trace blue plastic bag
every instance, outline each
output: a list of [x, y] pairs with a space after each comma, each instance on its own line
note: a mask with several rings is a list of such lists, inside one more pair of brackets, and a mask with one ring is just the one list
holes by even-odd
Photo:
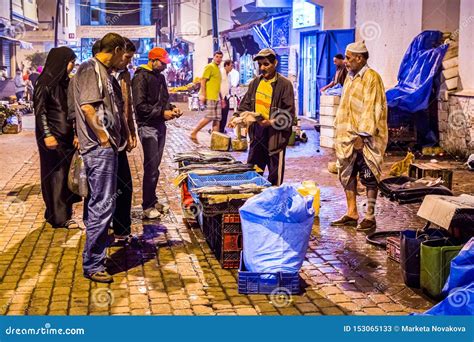
[[263, 273], [288, 272], [298, 272], [304, 260], [314, 219], [314, 210], [312, 206], [313, 196], [302, 197], [298, 192], [295, 187], [285, 184], [279, 187], [273, 187], [265, 190], [260, 194], [249, 199], [240, 209], [243, 237], [243, 256], [245, 265], [248, 271]]
[[447, 294], [454, 289], [468, 285], [474, 282], [474, 238], [471, 238], [468, 243], [466, 243], [462, 250], [459, 253], [451, 262], [450, 273], [443, 289], [443, 293]]
[[447, 298], [442, 301], [423, 314], [426, 315], [474, 315], [474, 281], [468, 285], [464, 287], [457, 288], [450, 292]]

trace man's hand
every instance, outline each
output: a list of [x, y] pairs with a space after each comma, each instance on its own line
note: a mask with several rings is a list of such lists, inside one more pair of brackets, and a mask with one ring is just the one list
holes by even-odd
[[47, 148], [51, 150], [55, 150], [58, 146], [59, 145], [55, 137], [54, 136], [51, 136], [44, 138], [44, 142]]
[[357, 136], [354, 142], [354, 149], [358, 151], [362, 150], [364, 145], [364, 143], [362, 137], [358, 136]]
[[204, 94], [200, 94], [199, 96], [199, 100], [201, 105], [205, 105], [206, 103], [206, 95]]
[[174, 119], [175, 116], [173, 111], [171, 110], [165, 110], [163, 114], [165, 121], [170, 121], [168, 120]]
[[180, 108], [176, 107], [174, 108], [173, 109], [174, 117], [177, 118], [181, 117], [183, 115], [183, 111]]
[[110, 143], [109, 139], [105, 140], [101, 140], [100, 143], [100, 147], [105, 148], [111, 147], [111, 143]]
[[112, 147], [112, 145], [111, 145], [109, 140], [105, 140], [107, 141], [101, 141], [100, 143], [100, 147], [105, 148]]
[[227, 103], [225, 99], [221, 99], [221, 106], [222, 108], [226, 108], [227, 107]]
[[263, 127], [269, 127], [273, 125], [275, 120], [273, 119], [271, 120], [263, 120], [257, 121], [258, 124]]
[[73, 146], [77, 149], [79, 149], [79, 147], [80, 147], [78, 138], [75, 134], [73, 142]]
[[133, 149], [137, 147], [137, 138], [135, 134], [133, 133], [131, 133], [128, 138], [127, 141], [127, 146], [126, 148], [127, 152], [131, 152]]

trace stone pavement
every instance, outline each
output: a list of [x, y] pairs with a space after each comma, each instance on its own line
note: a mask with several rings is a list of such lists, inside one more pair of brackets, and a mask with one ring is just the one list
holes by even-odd
[[[92, 283], [82, 277], [81, 254], [85, 240], [84, 230], [55, 230], [45, 224], [43, 218], [44, 206], [40, 192], [39, 161], [33, 136], [29, 133], [22, 133], [24, 142], [28, 140], [32, 153], [16, 174], [12, 174], [0, 191], [0, 313], [12, 315], [197, 315], [393, 315], [424, 311], [432, 306], [433, 302], [403, 285], [398, 263], [388, 260], [385, 251], [365, 243], [365, 235], [352, 229], [331, 228], [328, 222], [343, 214], [345, 207], [344, 195], [335, 176], [327, 172], [327, 162], [333, 160], [333, 151], [318, 148], [316, 131], [308, 131], [310, 142], [288, 149], [286, 181], [316, 180], [321, 186], [321, 212], [314, 225], [311, 239], [301, 275], [306, 284], [305, 293], [282, 301], [265, 295], [239, 295], [237, 291], [237, 270], [223, 270], [207, 245], [200, 229], [188, 229], [183, 222], [178, 190], [171, 184], [177, 173], [172, 158], [175, 153], [205, 147], [194, 145], [188, 137], [189, 129], [200, 119], [196, 112], [189, 113], [168, 126], [168, 135], [161, 171], [160, 183], [157, 191], [160, 197], [170, 202], [171, 214], [160, 221], [143, 223], [140, 218], [142, 163], [141, 149], [136, 149], [129, 156], [134, 186], [133, 232], [138, 235], [141, 243], [123, 248], [116, 247], [109, 250], [109, 261], [113, 270], [115, 282], [109, 285]], [[400, 205], [381, 199], [377, 205], [379, 230], [423, 227], [424, 222], [416, 217], [417, 205]], [[473, 174], [459, 169], [455, 174], [454, 180], [456, 193], [472, 189]], [[2, 135], [0, 139], [1, 144], [9, 144], [13, 136]], [[75, 206], [75, 217], [81, 219], [82, 204]], [[206, 146], [209, 140], [208, 133], [201, 133], [199, 137]], [[5, 165], [4, 152], [0, 157], [0, 164]], [[245, 159], [246, 153], [238, 153], [238, 158]], [[8, 153], [16, 153], [13, 145]], [[362, 210], [364, 196], [360, 201]]]

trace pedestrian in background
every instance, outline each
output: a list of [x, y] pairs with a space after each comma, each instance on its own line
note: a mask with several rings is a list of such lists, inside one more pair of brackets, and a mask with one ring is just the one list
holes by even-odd
[[54, 48], [49, 52], [43, 72], [36, 82], [33, 99], [34, 110], [36, 122], [35, 130], [40, 160], [41, 184], [42, 195], [46, 206], [44, 218], [54, 228], [78, 228], [78, 224], [72, 219], [72, 203], [82, 200], [68, 189], [67, 181], [70, 164], [75, 151], [73, 143], [74, 137], [72, 122], [68, 119], [67, 108], [67, 92], [69, 81], [69, 74], [73, 68], [76, 56], [70, 48], [66, 47]]
[[220, 133], [225, 133], [225, 128], [227, 124], [227, 120], [230, 107], [229, 101], [231, 94], [230, 92], [232, 87], [234, 86], [231, 82], [230, 74], [233, 69], [233, 62], [230, 60], [226, 60], [221, 70], [221, 84], [220, 88], [221, 106], [221, 119], [219, 129]]
[[223, 57], [223, 54], [220, 50], [214, 53], [212, 62], [207, 65], [204, 69], [203, 75], [201, 79], [200, 95], [199, 98], [201, 107], [205, 107], [205, 116], [198, 124], [192, 132], [190, 137], [193, 142], [198, 143], [197, 137], [197, 133], [209, 123], [212, 121], [212, 131], [219, 131], [221, 116], [220, 90], [221, 82], [221, 74], [219, 67]]
[[25, 91], [25, 87], [26, 85], [20, 70], [18, 70], [20, 69], [16, 70], [16, 75], [14, 79], [15, 90], [15, 94], [18, 102], [19, 101], [22, 100]]

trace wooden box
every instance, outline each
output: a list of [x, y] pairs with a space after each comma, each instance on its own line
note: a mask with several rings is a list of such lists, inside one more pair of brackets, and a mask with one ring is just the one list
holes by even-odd
[[444, 182], [443, 185], [452, 190], [452, 185], [453, 171], [435, 163], [414, 163], [409, 166], [408, 176], [413, 178], [418, 179], [426, 177], [437, 178], [441, 177]]

